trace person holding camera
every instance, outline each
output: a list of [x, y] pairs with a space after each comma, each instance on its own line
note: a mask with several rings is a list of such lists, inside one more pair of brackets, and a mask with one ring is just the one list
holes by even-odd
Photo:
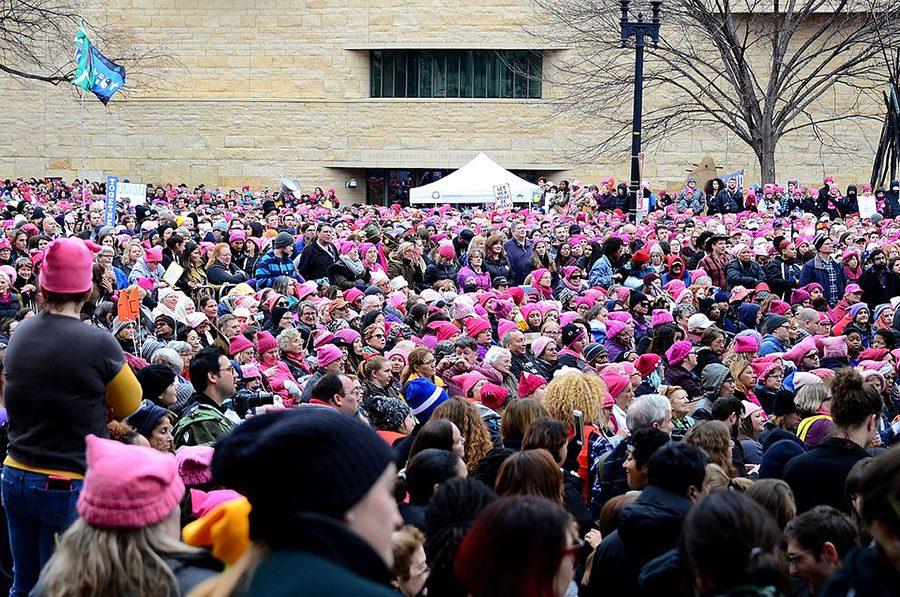
[[236, 393], [236, 372], [232, 364], [218, 347], [207, 347], [197, 352], [192, 359], [189, 367], [190, 375], [195, 392], [186, 406], [173, 431], [175, 449], [183, 446], [212, 445], [220, 438], [230, 433], [234, 426], [231, 419], [225, 415], [227, 408], [222, 404]]

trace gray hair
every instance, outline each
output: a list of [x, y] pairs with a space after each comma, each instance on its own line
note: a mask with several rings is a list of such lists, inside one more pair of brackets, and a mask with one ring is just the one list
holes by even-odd
[[805, 323], [809, 323], [818, 322], [819, 318], [819, 312], [812, 308], [806, 307], [799, 311], [796, 317], [798, 322]]
[[653, 423], [662, 424], [667, 417], [667, 413], [671, 413], [671, 405], [669, 401], [665, 396], [658, 394], [647, 394], [634, 399], [628, 408], [626, 416], [626, 425], [631, 434], [640, 429], [652, 427]]
[[184, 362], [179, 353], [171, 348], [161, 348], [155, 352], [151, 360], [151, 364], [162, 364], [167, 366], [173, 370], [177, 375], [180, 374], [184, 367]]
[[521, 331], [514, 329], [504, 334], [501, 339], [501, 346], [505, 347], [512, 342], [512, 338], [515, 333], [521, 333]]
[[187, 342], [174, 340], [176, 341], [171, 341], [167, 344], [166, 348], [174, 350], [179, 353], [186, 352], [193, 352], [193, 347]]
[[289, 349], [292, 341], [302, 336], [296, 328], [288, 327], [280, 332], [277, 337], [277, 341], [281, 350], [287, 352]]
[[505, 357], [511, 359], [511, 353], [508, 349], [498, 346], [492, 346], [485, 355], [483, 361], [484, 365], [488, 366], [492, 366], [503, 358]]
[[827, 384], [823, 383], [814, 383], [805, 385], [798, 390], [795, 396], [794, 401], [796, 407], [802, 413], [814, 413], [820, 409], [824, 401], [830, 398], [831, 394], [831, 390]]

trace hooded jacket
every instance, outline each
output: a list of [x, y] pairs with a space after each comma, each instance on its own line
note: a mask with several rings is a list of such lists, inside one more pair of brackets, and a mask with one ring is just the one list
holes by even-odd
[[618, 529], [604, 539], [595, 553], [593, 566], [586, 594], [591, 596], [610, 595], [640, 595], [638, 580], [641, 569], [648, 562], [676, 546], [683, 521], [693, 502], [686, 498], [651, 485], [644, 488], [637, 500], [621, 512]]
[[723, 384], [731, 375], [729, 368], [721, 364], [715, 363], [711, 363], [704, 368], [702, 372], [701, 379], [704, 392], [703, 399], [697, 402], [694, 406], [690, 414], [693, 418], [701, 420], [710, 420], [712, 417], [711, 410], [713, 402], [718, 398]]

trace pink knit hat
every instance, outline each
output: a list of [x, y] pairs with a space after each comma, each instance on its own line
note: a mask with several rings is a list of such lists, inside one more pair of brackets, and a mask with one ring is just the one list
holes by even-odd
[[54, 240], [45, 250], [42, 268], [39, 277], [40, 285], [47, 291], [66, 294], [71, 294], [87, 292], [93, 286], [92, 273], [94, 254], [99, 252], [99, 247], [93, 243], [88, 243], [78, 238], [69, 237]]
[[261, 354], [271, 350], [278, 348], [278, 343], [274, 336], [269, 331], [260, 331], [257, 336], [257, 351]]
[[470, 372], [452, 377], [454, 383], [460, 387], [463, 397], [469, 397], [469, 393], [475, 385], [481, 381], [487, 381], [487, 378], [479, 372]]
[[175, 456], [146, 447], [126, 445], [116, 441], [101, 439], [90, 433], [86, 438], [87, 471], [77, 505], [78, 514], [91, 526], [105, 528], [141, 528], [153, 525], [167, 518], [178, 505], [185, 492], [184, 484], [178, 472]]
[[343, 357], [343, 355], [339, 348], [333, 345], [327, 344], [317, 350], [317, 364], [319, 368], [323, 368]]
[[145, 257], [145, 261], [148, 263], [158, 263], [162, 261], [162, 249], [159, 247], [152, 247], [146, 250]]
[[175, 456], [178, 472], [187, 487], [206, 484], [212, 480], [211, 461], [215, 450], [209, 446], [182, 446], [176, 451]]
[[254, 345], [242, 334], [238, 334], [230, 340], [229, 347], [229, 352], [231, 356], [233, 356], [245, 350], [254, 348]]
[[192, 513], [195, 518], [201, 518], [221, 504], [234, 500], [242, 498], [241, 494], [229, 489], [223, 489], [206, 492], [196, 489], [190, 489]]
[[465, 331], [467, 336], [474, 339], [481, 333], [490, 329], [490, 322], [486, 319], [477, 317], [473, 317], [465, 320]]
[[497, 325], [498, 335], [501, 340], [506, 333], [519, 329], [516, 323], [509, 320], [500, 320]]
[[674, 322], [672, 315], [669, 311], [662, 309], [655, 309], [652, 314], [651, 321], [651, 327], [654, 328], [665, 324]]
[[613, 320], [608, 320], [606, 323], [606, 332], [608, 338], [614, 338], [629, 326], [619, 321]]
[[551, 342], [555, 342], [554, 339], [547, 336], [540, 336], [533, 341], [531, 346], [533, 355], [536, 357], [540, 357], [540, 356]]
[[610, 369], [605, 369], [599, 376], [606, 383], [609, 393], [614, 401], [626, 388], [630, 383], [630, 379], [614, 370]]
[[666, 359], [672, 367], [680, 364], [688, 357], [692, 348], [692, 344], [686, 340], [682, 340], [674, 343], [666, 352]]
[[455, 259], [455, 251], [452, 243], [447, 242], [440, 245], [438, 250], [438, 254], [445, 259], [450, 260]]
[[821, 340], [823, 347], [823, 353], [825, 357], [831, 357], [842, 358], [848, 355], [846, 340], [846, 335], [834, 337], [826, 337]]
[[736, 337], [734, 347], [734, 352], [739, 353], [757, 353], [759, 350], [759, 345], [755, 337], [750, 335]]

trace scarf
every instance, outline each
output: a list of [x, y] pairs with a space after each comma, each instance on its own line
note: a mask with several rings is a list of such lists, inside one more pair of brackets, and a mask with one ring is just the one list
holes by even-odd
[[552, 288], [548, 287], [540, 286], [542, 285], [536, 283], [532, 285], [532, 289], [536, 289], [546, 300], [553, 300], [553, 295]]
[[362, 261], [359, 259], [354, 260], [349, 258], [347, 255], [341, 255], [339, 258], [342, 263], [348, 267], [351, 271], [357, 278], [363, 275], [366, 269]]

